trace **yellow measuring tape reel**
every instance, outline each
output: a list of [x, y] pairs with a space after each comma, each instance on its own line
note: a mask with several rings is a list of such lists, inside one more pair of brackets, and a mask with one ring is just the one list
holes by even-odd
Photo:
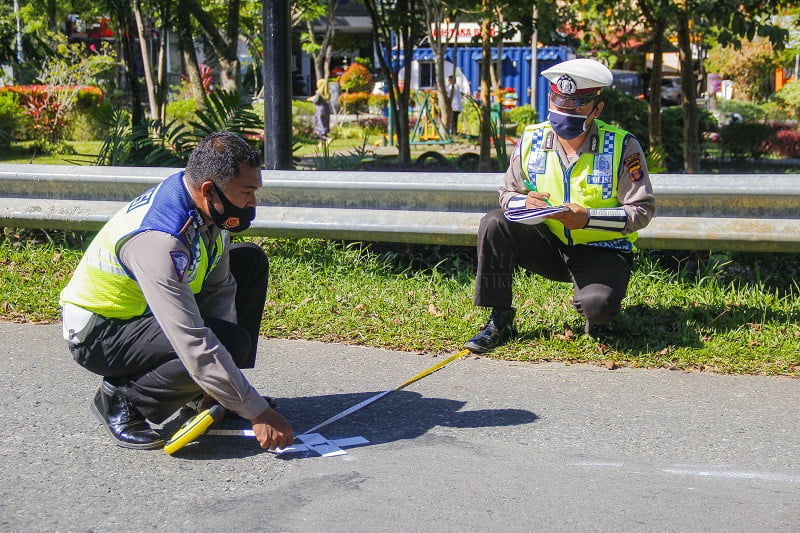
[[182, 427], [169, 439], [164, 447], [166, 453], [171, 455], [182, 448], [186, 445], [203, 435], [214, 422], [221, 420], [224, 415], [225, 409], [220, 405], [215, 405], [199, 413], [184, 423]]

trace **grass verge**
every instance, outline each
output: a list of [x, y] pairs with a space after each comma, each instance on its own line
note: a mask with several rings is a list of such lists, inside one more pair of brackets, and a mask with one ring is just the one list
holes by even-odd
[[31, 141], [14, 143], [0, 153], [0, 162], [11, 164], [25, 164], [76, 165], [92, 165], [96, 159], [103, 143], [102, 141], [66, 141], [65, 144], [71, 147], [75, 153], [67, 154], [46, 154], [36, 149]]
[[[614, 339], [599, 342], [582, 334], [583, 321], [570, 306], [571, 286], [520, 272], [515, 278], [514, 300], [518, 310], [519, 338], [489, 354], [493, 358], [529, 361], [555, 361], [633, 367], [706, 370], [723, 373], [800, 376], [800, 289], [795, 281], [800, 273], [800, 255], [734, 254], [687, 254], [677, 259], [670, 254], [641, 251], [622, 313], [614, 324]], [[472, 250], [351, 243], [306, 239], [295, 240], [255, 239], [267, 251], [271, 262], [270, 289], [261, 332], [270, 337], [368, 345], [398, 350], [438, 353], [454, 352], [485, 323], [486, 312], [471, 305], [475, 271]], [[74, 269], [87, 242], [83, 237], [42, 239], [41, 234], [5, 229], [0, 245], [0, 319], [37, 322], [58, 320], [57, 296]]]

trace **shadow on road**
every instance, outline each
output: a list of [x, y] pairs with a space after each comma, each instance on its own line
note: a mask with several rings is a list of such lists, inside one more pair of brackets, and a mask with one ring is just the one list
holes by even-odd
[[[467, 428], [498, 427], [520, 425], [536, 421], [538, 417], [531, 411], [520, 409], [486, 409], [461, 411], [466, 402], [440, 398], [428, 398], [414, 392], [398, 391], [354, 413], [318, 430], [329, 440], [363, 435], [373, 445], [413, 439], [423, 436], [433, 427]], [[368, 392], [355, 394], [346, 394], [278, 399], [277, 409], [290, 421], [297, 434], [378, 393]], [[253, 438], [230, 436], [207, 436], [173, 454], [183, 459], [202, 460], [241, 458], [263, 453]], [[251, 429], [248, 421], [230, 414], [213, 428], [218, 429]], [[164, 426], [164, 435], [170, 435], [180, 427], [181, 421], [175, 420]], [[282, 456], [285, 461], [318, 456], [314, 453], [301, 453]]]

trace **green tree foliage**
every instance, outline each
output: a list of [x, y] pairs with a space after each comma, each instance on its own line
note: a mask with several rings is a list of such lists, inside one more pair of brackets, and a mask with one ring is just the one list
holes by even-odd
[[[312, 57], [315, 69], [316, 79], [328, 79], [330, 75], [330, 64], [333, 48], [333, 40], [335, 33], [335, 27], [334, 20], [339, 0], [306, 0], [293, 7], [294, 15], [305, 25], [306, 31], [301, 34], [302, 49]], [[319, 20], [323, 21], [323, 31], [318, 34], [313, 27]]]
[[719, 73], [723, 78], [735, 81], [733, 98], [742, 100], [765, 101], [772, 91], [772, 76], [775, 69], [779, 67], [778, 57], [767, 38], [756, 38], [755, 40], [742, 43], [738, 49], [731, 46], [716, 46], [711, 49], [705, 66], [708, 72]]
[[786, 85], [773, 96], [778, 103], [791, 111], [795, 119], [800, 120], [800, 80], [795, 79], [794, 81]]
[[0, 91], [0, 147], [7, 146], [15, 136], [18, 129], [25, 119], [18, 95], [10, 91]]
[[640, 142], [646, 152], [649, 146], [647, 121], [648, 109], [647, 102], [632, 97], [620, 91], [610, 88], [603, 91], [602, 100], [605, 104], [600, 119], [606, 122], [619, 127], [633, 134]]

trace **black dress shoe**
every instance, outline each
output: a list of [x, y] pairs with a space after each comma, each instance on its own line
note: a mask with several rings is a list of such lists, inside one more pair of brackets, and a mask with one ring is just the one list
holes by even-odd
[[493, 309], [491, 316], [482, 330], [475, 336], [465, 343], [464, 347], [476, 353], [483, 353], [493, 349], [503, 344], [516, 335], [517, 331], [514, 323], [515, 311], [514, 307], [509, 309]]
[[132, 406], [117, 388], [104, 380], [97, 392], [91, 406], [92, 412], [105, 427], [118, 446], [137, 449], [150, 449], [161, 448], [165, 445], [165, 441], [158, 432], [152, 429], [138, 410]]

